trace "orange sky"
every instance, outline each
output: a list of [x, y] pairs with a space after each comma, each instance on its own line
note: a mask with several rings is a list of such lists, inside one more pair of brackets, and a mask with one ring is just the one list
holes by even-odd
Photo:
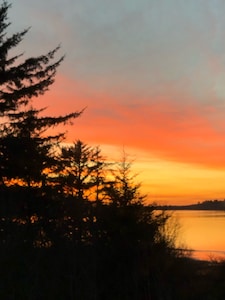
[[[142, 182], [142, 190], [147, 196], [148, 203], [155, 202], [159, 204], [188, 204], [209, 199], [225, 199], [225, 187], [224, 183], [225, 177], [225, 142], [223, 132], [225, 123], [221, 120], [219, 130], [214, 127], [215, 123], [210, 123], [211, 110], [210, 106], [203, 112], [195, 105], [188, 104], [185, 108], [168, 100], [166, 96], [160, 98], [153, 104], [149, 105], [145, 102], [123, 104], [122, 99], [120, 103], [114, 101], [102, 93], [98, 94], [84, 86], [70, 82], [69, 78], [65, 79], [59, 74], [53, 88], [43, 97], [38, 100], [38, 106], [44, 106], [47, 102], [50, 106], [46, 112], [56, 115], [86, 108], [83, 114], [78, 119], [74, 120], [74, 124], [63, 129], [68, 130], [67, 141], [72, 142], [79, 139], [91, 145], [101, 147], [103, 155], [116, 160], [120, 158], [123, 146], [133, 161], [133, 171], [138, 173], [137, 181]], [[68, 105], [62, 106], [63, 98]], [[101, 103], [107, 102], [106, 106]]]
[[38, 100], [38, 107], [48, 106], [46, 113], [56, 115], [68, 113], [86, 108], [82, 116], [74, 122], [73, 126], [68, 127], [68, 143], [80, 139], [87, 144], [100, 146], [104, 155], [118, 157], [123, 147], [136, 160], [132, 168], [140, 173], [139, 178], [142, 183], [143, 192], [148, 194], [148, 201], [163, 204], [184, 204], [209, 199], [225, 199], [225, 84], [225, 0], [213, 1], [209, 0], [201, 1], [191, 0], [187, 1], [167, 0], [160, 1], [132, 0], [111, 1], [99, 0], [91, 1], [67, 0], [63, 2], [50, 0], [48, 2], [41, 0], [28, 5], [27, 0], [13, 1], [9, 16], [12, 23], [9, 29], [13, 32], [32, 26], [19, 48], [17, 54], [23, 52], [26, 57], [43, 54], [61, 43], [61, 54], [66, 54], [66, 58], [58, 70], [56, 81], [47, 93]]

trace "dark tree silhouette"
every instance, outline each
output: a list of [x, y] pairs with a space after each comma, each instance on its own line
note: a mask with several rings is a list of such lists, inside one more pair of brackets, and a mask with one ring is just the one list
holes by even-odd
[[103, 171], [106, 165], [100, 151], [99, 147], [91, 147], [79, 140], [78, 140], [71, 146], [62, 148], [61, 163], [61, 179], [67, 192], [75, 196], [80, 199], [88, 198], [94, 200], [99, 200], [102, 190], [104, 175]]
[[12, 180], [19, 179], [21, 184], [27, 184], [27, 186], [41, 184], [42, 186], [46, 184], [46, 180], [52, 172], [54, 172], [58, 164], [58, 161], [56, 152], [59, 151], [59, 143], [64, 139], [65, 133], [50, 136], [46, 134], [47, 129], [66, 122], [72, 118], [79, 116], [79, 113], [72, 113], [65, 116], [57, 117], [39, 117], [38, 114], [44, 110], [41, 109], [37, 110], [32, 108], [26, 111], [11, 113], [9, 115], [10, 121], [8, 126], [2, 132], [0, 139], [1, 143], [0, 147], [1, 153], [0, 159], [2, 175], [2, 182], [8, 183]]
[[[0, 123], [0, 154], [1, 168], [0, 173], [2, 183], [11, 179], [20, 179], [30, 185], [32, 181], [40, 181], [44, 176], [43, 171], [47, 169], [51, 170], [51, 164], [55, 163], [53, 157], [53, 147], [62, 140], [64, 134], [49, 136], [43, 135], [49, 128], [66, 122], [79, 116], [81, 112], [71, 113], [65, 116], [55, 117], [38, 117], [43, 110], [37, 110], [31, 107], [27, 108], [33, 98], [43, 94], [47, 91], [49, 86], [53, 83], [57, 68], [65, 57], [61, 57], [57, 60], [54, 59], [59, 47], [57, 47], [45, 55], [29, 58], [21, 63], [22, 55], [10, 56], [10, 51], [22, 41], [27, 31], [26, 29], [7, 38], [6, 28], [11, 24], [7, 22], [7, 13], [10, 6], [5, 0], [0, 9], [0, 114], [1, 118]], [[17, 64], [18, 58], [20, 62]]]
[[21, 59], [22, 54], [14, 56], [10, 56], [10, 51], [20, 43], [23, 39], [28, 30], [27, 29], [17, 33], [7, 38], [6, 29], [11, 24], [7, 22], [8, 17], [7, 16], [8, 10], [10, 6], [5, 0], [0, 8], [0, 111], [1, 115], [6, 115], [8, 111], [17, 109], [20, 104], [27, 104], [32, 97], [42, 95], [54, 81], [57, 67], [59, 66], [63, 59], [62, 57], [52, 63], [56, 53], [60, 49], [58, 47], [44, 55], [27, 59], [21, 63], [16, 64], [19, 58]]
[[117, 206], [126, 206], [136, 204], [143, 204], [145, 196], [140, 193], [140, 184], [134, 183], [135, 176], [131, 172], [132, 161], [128, 161], [126, 153], [124, 151], [121, 161], [114, 165], [114, 167], [111, 171], [111, 176], [112, 174], [113, 179], [109, 181], [106, 185], [105, 190], [109, 202]]
[[69, 232], [68, 236], [78, 245], [82, 240], [81, 244], [90, 243], [93, 238], [93, 229], [96, 218], [94, 208], [95, 204], [103, 200], [104, 173], [106, 166], [106, 164], [99, 148], [100, 147], [91, 147], [79, 140], [77, 140], [73, 145], [61, 148], [61, 159], [58, 172], [57, 171], [58, 177], [54, 177], [54, 182], [59, 185], [59, 190], [64, 197], [64, 212], [65, 216], [64, 221], [64, 232]]
[[[50, 173], [54, 171], [58, 163], [56, 154], [57, 150], [56, 148], [66, 135], [63, 133], [52, 135], [48, 135], [48, 129], [70, 121], [79, 116], [81, 112], [68, 113], [68, 115], [56, 117], [49, 117], [43, 116], [44, 109], [36, 109], [32, 107], [32, 99], [44, 94], [54, 81], [57, 69], [64, 57], [57, 59], [55, 57], [59, 47], [57, 47], [45, 55], [29, 58], [22, 61], [22, 55], [11, 56], [10, 53], [23, 39], [28, 30], [25, 30], [8, 37], [6, 30], [10, 24], [7, 21], [7, 13], [10, 6], [5, 0], [0, 8], [0, 182], [1, 204], [2, 208], [1, 213], [2, 231], [4, 237], [9, 236], [8, 240], [12, 240], [12, 235], [19, 237], [17, 229], [21, 232], [27, 233], [21, 237], [20, 241], [26, 241], [30, 240], [31, 246], [36, 240], [40, 241], [44, 238], [48, 243], [49, 238], [46, 238], [46, 233], [56, 222], [60, 201], [53, 187], [46, 189]], [[7, 233], [10, 227], [15, 229], [10, 231], [11, 236]]]

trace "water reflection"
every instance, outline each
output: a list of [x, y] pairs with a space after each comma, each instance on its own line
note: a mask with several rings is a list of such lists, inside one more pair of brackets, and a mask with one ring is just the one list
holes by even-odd
[[172, 213], [173, 217], [179, 222], [181, 228], [180, 230], [178, 242], [181, 244], [185, 244], [189, 249], [195, 250], [193, 254], [194, 257], [204, 259], [221, 258], [225, 258], [225, 211], [189, 211], [185, 210], [183, 211], [173, 211]]

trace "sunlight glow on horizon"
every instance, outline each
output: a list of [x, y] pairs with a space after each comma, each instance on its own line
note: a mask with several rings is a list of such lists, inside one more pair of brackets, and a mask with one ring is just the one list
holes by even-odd
[[135, 182], [141, 184], [140, 192], [146, 196], [145, 204], [151, 204], [155, 203], [159, 205], [183, 205], [192, 204], [206, 200], [225, 199], [225, 190], [224, 185], [225, 171], [214, 169], [208, 169], [198, 165], [193, 165], [163, 160], [145, 151], [135, 148], [129, 148], [123, 145], [120, 147], [114, 145], [104, 144], [103, 145], [90, 143], [89, 145], [94, 147], [99, 146], [102, 154], [106, 161], [115, 162], [120, 162], [124, 151], [127, 156], [128, 162], [131, 162], [131, 175], [135, 174]]

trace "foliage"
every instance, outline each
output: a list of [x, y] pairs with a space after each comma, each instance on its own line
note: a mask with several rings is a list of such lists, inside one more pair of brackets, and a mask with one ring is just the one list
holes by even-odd
[[22, 54], [19, 54], [15, 56], [10, 56], [10, 51], [22, 41], [29, 29], [16, 33], [9, 37], [7, 35], [6, 30], [10, 24], [7, 21], [7, 15], [10, 5], [4, 1], [0, 9], [0, 109], [1, 115], [7, 115], [7, 112], [17, 109], [20, 105], [28, 103], [32, 97], [36, 97], [43, 94], [54, 81], [56, 70], [62, 61], [63, 57], [52, 63], [51, 62], [59, 48], [57, 47], [49, 52], [45, 55], [41, 55], [37, 57], [31, 57], [22, 62], [16, 63], [21, 58]]
[[65, 146], [61, 148], [61, 159], [59, 168], [60, 177], [62, 184], [67, 193], [74, 195], [82, 200], [86, 197], [93, 200], [99, 200], [101, 196], [102, 188], [104, 180], [104, 169], [106, 165], [102, 156], [99, 147], [90, 147], [78, 139], [72, 146]]
[[111, 169], [111, 175], [113, 180], [108, 181], [105, 187], [105, 192], [109, 202], [113, 203], [116, 206], [126, 206], [136, 204], [142, 204], [145, 196], [140, 193], [140, 184], [134, 183], [135, 176], [131, 172], [131, 165], [132, 165], [130, 161], [128, 161], [126, 153], [123, 153], [122, 159], [119, 163], [115, 164], [113, 169]]
[[[55, 145], [59, 144], [64, 136], [64, 133], [53, 136], [44, 135], [48, 129], [55, 126], [69, 121], [79, 116], [81, 112], [71, 113], [65, 116], [55, 117], [39, 117], [39, 115], [44, 109], [35, 109], [31, 107], [27, 108], [31, 101], [32, 97], [36, 97], [45, 93], [50, 85], [53, 83], [57, 68], [64, 58], [62, 57], [53, 62], [59, 47], [57, 47], [46, 54], [38, 57], [29, 58], [22, 62], [21, 55], [14, 56], [10, 56], [10, 51], [22, 41], [28, 30], [25, 30], [8, 37], [6, 30], [9, 25], [7, 22], [7, 12], [10, 5], [3, 1], [0, 11], [0, 114], [1, 118], [0, 123], [0, 157], [1, 169], [0, 171], [1, 183], [10, 183], [14, 180], [26, 182], [29, 187], [32, 183], [39, 184], [46, 177], [44, 171], [52, 168], [56, 163], [53, 155]], [[19, 58], [20, 62], [17, 62]]]

